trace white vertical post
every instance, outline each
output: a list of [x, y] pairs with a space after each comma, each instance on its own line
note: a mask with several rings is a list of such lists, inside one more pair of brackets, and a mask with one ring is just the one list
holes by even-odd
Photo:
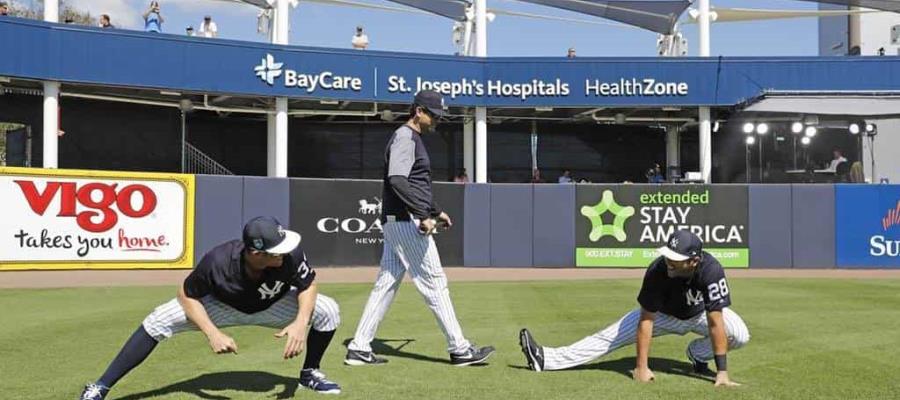
[[275, 153], [276, 131], [276, 116], [273, 114], [267, 114], [267, 176], [271, 177], [275, 177]]
[[[475, 126], [475, 150], [476, 154], [475, 161], [476, 169], [475, 178], [475, 182], [480, 183], [487, 183], [487, 113], [485, 107], [476, 107], [475, 117], [476, 121]], [[475, 18], [476, 40], [475, 52], [477, 57], [487, 57], [487, 33], [486, 0], [475, 0]]]
[[474, 138], [475, 122], [473, 118], [467, 117], [464, 122], [463, 129], [463, 142], [464, 162], [463, 166], [467, 174], [471, 180], [475, 172], [475, 165]]
[[43, 168], [58, 168], [58, 143], [59, 121], [59, 113], [58, 102], [60, 86], [59, 82], [43, 82], [44, 95], [43, 108]]
[[[700, 170], [702, 178], [706, 183], [710, 183], [711, 165], [712, 161], [710, 107], [701, 107], [699, 110], [699, 134]], [[699, 52], [701, 57], [710, 57], [710, 13], [709, 0], [698, 0], [699, 16]]]
[[[668, 125], [666, 128], [666, 163], [667, 171], [671, 170], [671, 167], [680, 167], [680, 134], [678, 125]], [[667, 180], [671, 175], [667, 173]]]
[[[58, 106], [60, 86], [59, 82], [43, 82], [43, 89], [44, 94], [43, 107], [43, 168], [58, 168], [58, 143], [59, 121], [59, 110]], [[55, 23], [59, 23], [59, 0], [44, 0], [44, 21]]]
[[[288, 177], [288, 99], [284, 97], [276, 97], [276, 115], [269, 115], [267, 119], [267, 171], [269, 176], [282, 177]], [[272, 38], [274, 44], [285, 45], [289, 43], [289, 0], [276, 0], [273, 22], [273, 33]]]
[[699, 110], [699, 150], [700, 156], [699, 160], [701, 176], [705, 183], [710, 183], [711, 165], [712, 161], [711, 134], [710, 107], [701, 107]]
[[287, 113], [288, 109], [288, 99], [285, 97], [277, 97], [276, 102], [275, 145], [275, 177], [288, 177], [288, 117]]

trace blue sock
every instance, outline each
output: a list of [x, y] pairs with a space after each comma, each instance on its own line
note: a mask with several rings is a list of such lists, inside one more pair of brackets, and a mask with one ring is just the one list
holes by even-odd
[[143, 326], [139, 326], [128, 340], [97, 383], [110, 388], [118, 382], [121, 378], [146, 359], [156, 346], [159, 343], [147, 333]]

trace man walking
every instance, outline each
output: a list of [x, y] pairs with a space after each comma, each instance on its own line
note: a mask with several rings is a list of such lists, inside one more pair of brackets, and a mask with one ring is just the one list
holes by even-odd
[[381, 219], [384, 231], [384, 244], [380, 271], [356, 331], [353, 341], [349, 344], [345, 364], [353, 365], [381, 364], [388, 361], [375, 356], [370, 345], [379, 325], [391, 304], [404, 275], [408, 270], [416, 287], [435, 316], [447, 341], [451, 364], [461, 366], [483, 363], [495, 350], [490, 346], [476, 348], [464, 337], [453, 307], [437, 248], [431, 235], [439, 225], [452, 226], [451, 218], [433, 202], [430, 160], [421, 137], [424, 132], [433, 131], [443, 113], [443, 98], [439, 93], [425, 90], [416, 95], [406, 123], [394, 132], [388, 143], [385, 154], [385, 171], [383, 175], [383, 207]]

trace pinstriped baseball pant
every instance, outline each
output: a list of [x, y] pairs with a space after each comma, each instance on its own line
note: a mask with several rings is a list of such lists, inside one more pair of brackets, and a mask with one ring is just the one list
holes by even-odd
[[[544, 370], [557, 370], [569, 368], [587, 363], [605, 355], [619, 348], [636, 342], [637, 328], [641, 312], [640, 308], [630, 312], [608, 327], [569, 346], [555, 348], [543, 347], [544, 355]], [[706, 313], [702, 313], [688, 320], [683, 320], [658, 312], [654, 318], [653, 337], [673, 334], [682, 335], [692, 332], [702, 336], [690, 342], [687, 349], [693, 358], [700, 361], [708, 361], [714, 358], [707, 320]], [[724, 308], [722, 312], [724, 321], [729, 350], [737, 349], [747, 344], [750, 338], [749, 332], [743, 320], [729, 308]]]
[[[279, 329], [286, 327], [296, 319], [299, 305], [297, 300], [298, 292], [293, 286], [286, 295], [267, 309], [256, 313], [250, 314], [243, 313], [220, 301], [211, 295], [206, 296], [200, 300], [212, 322], [219, 328], [233, 326], [252, 325], [269, 327]], [[182, 307], [176, 298], [158, 307], [149, 315], [145, 318], [142, 324], [147, 333], [159, 342], [185, 331], [198, 330], [197, 326], [187, 318]], [[333, 299], [318, 293], [311, 323], [313, 329], [324, 332], [336, 330], [340, 323], [340, 313], [338, 305]]]
[[436, 245], [431, 235], [423, 235], [419, 233], [416, 223], [411, 221], [397, 221], [384, 223], [384, 246], [381, 261], [381, 268], [359, 323], [353, 340], [347, 347], [352, 350], [363, 351], [372, 351], [370, 344], [374, 338], [379, 324], [383, 319], [393, 300], [405, 274], [408, 270], [416, 287], [435, 316], [448, 343], [448, 352], [453, 353], [461, 353], [470, 347], [470, 343], [464, 337], [450, 298], [446, 275], [443, 270]]

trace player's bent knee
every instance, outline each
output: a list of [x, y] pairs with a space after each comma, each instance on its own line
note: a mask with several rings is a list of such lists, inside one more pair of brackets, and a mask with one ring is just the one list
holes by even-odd
[[317, 312], [318, 314], [314, 322], [314, 329], [321, 331], [332, 331], [337, 329], [341, 322], [340, 311], [338, 303], [329, 297], [319, 296], [317, 300]]
[[742, 332], [738, 332], [733, 336], [729, 338], [729, 347], [732, 349], [737, 349], [743, 347], [749, 343], [750, 337], [749, 330], [748, 332], [745, 328]]

